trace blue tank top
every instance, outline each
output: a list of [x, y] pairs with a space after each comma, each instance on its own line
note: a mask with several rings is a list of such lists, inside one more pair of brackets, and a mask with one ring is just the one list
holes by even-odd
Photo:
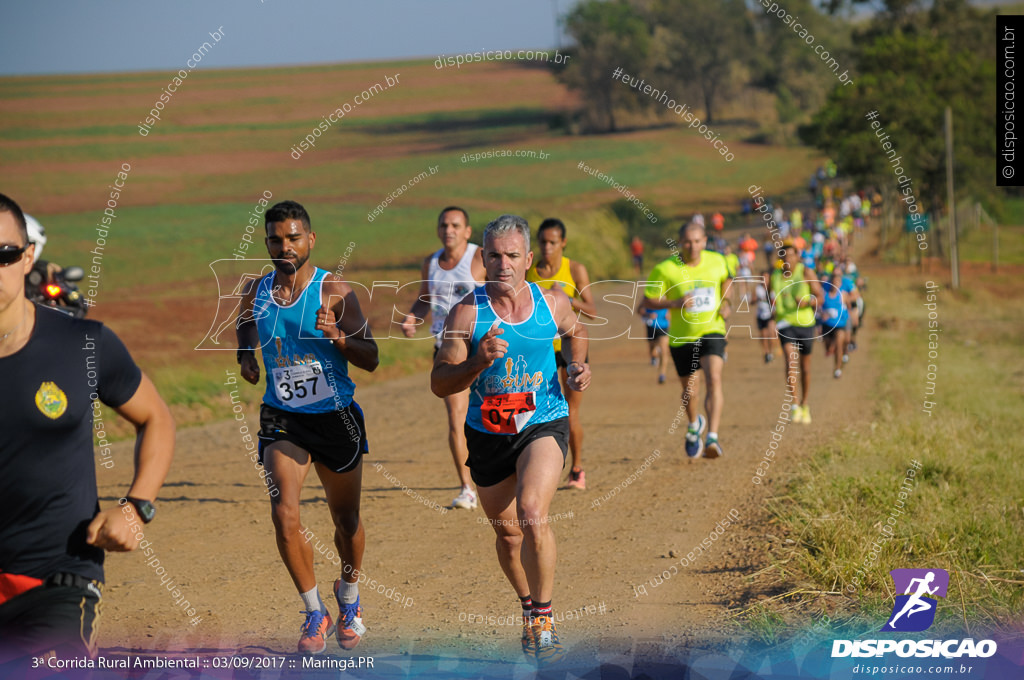
[[827, 291], [824, 297], [824, 302], [822, 316], [822, 320], [824, 324], [832, 328], [845, 326], [848, 321], [848, 311], [842, 300], [842, 295], [841, 291], [836, 289], [831, 283], [823, 282]]
[[669, 327], [668, 309], [659, 309], [657, 310], [650, 310], [656, 312], [653, 321], [653, 327], [667, 331]]
[[[497, 321], [504, 332], [499, 337], [509, 343], [506, 355], [480, 374], [471, 385], [467, 424], [474, 429], [491, 434], [514, 435], [526, 427], [567, 417], [569, 409], [561, 391], [551, 338], [557, 335], [557, 325], [539, 287], [534, 283], [528, 283], [531, 293], [533, 310], [529, 318], [515, 325], [499, 319], [491, 305], [484, 286], [474, 289], [476, 316], [471, 343], [471, 354], [475, 353], [483, 337]], [[521, 410], [535, 407], [529, 417]], [[490, 428], [484, 424], [484, 417], [488, 417]]]
[[253, 310], [259, 334], [267, 380], [267, 386], [263, 401], [268, 405], [281, 410], [300, 413], [324, 413], [343, 409], [351, 403], [355, 387], [348, 375], [348, 361], [315, 327], [317, 312], [322, 305], [321, 288], [328, 271], [316, 268], [313, 276], [299, 297], [287, 306], [280, 305], [273, 298], [272, 291], [276, 275], [274, 271], [260, 279], [255, 296]]

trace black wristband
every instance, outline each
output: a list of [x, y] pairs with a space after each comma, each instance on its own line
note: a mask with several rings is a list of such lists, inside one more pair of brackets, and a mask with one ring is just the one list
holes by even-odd
[[148, 501], [127, 496], [122, 498], [119, 504], [123, 506], [126, 503], [130, 503], [135, 509], [138, 515], [144, 524], [150, 523], [153, 519], [155, 515], [155, 506], [149, 501]]
[[236, 359], [238, 364], [240, 365], [245, 354], [248, 353], [255, 358], [255, 350], [252, 348], [239, 348], [236, 353]]

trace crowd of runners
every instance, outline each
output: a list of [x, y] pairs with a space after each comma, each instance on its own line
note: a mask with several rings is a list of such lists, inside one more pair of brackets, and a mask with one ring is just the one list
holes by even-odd
[[[445, 403], [448, 444], [459, 487], [451, 508], [482, 509], [494, 530], [497, 561], [522, 607], [522, 652], [544, 667], [565, 655], [551, 614], [557, 549], [547, 513], [558, 488], [585, 492], [583, 397], [592, 380], [585, 320], [598, 315], [586, 266], [566, 256], [571, 227], [558, 218], [545, 219], [534, 231], [521, 216], [503, 215], [488, 222], [476, 246], [468, 211], [453, 205], [440, 210], [435, 229], [442, 246], [422, 260], [420, 291], [400, 326], [408, 338], [428, 331], [436, 339], [429, 389]], [[345, 651], [353, 649], [367, 632], [357, 583], [367, 539], [360, 516], [363, 456], [369, 452], [368, 438], [349, 365], [372, 372], [379, 363], [379, 349], [352, 287], [341, 278], [310, 263], [317, 243], [311, 217], [301, 204], [284, 200], [265, 212], [266, 247], [276, 269], [247, 285], [236, 321], [240, 374], [253, 385], [265, 381], [258, 440], [260, 460], [279, 492], [269, 499], [279, 554], [301, 598], [303, 615], [298, 652], [322, 654], [331, 635]], [[842, 376], [864, 317], [863, 284], [851, 256], [853, 242], [878, 201], [872, 196], [843, 192], [827, 175], [815, 179], [814, 208], [788, 210], [757, 194], [745, 207], [740, 237], [728, 243], [723, 214], [695, 215], [673, 234], [671, 255], [646, 272], [643, 267], [644, 244], [636, 238], [629, 244], [638, 280], [645, 282], [637, 310], [648, 330], [650, 363], [658, 368], [657, 383], [666, 384], [669, 358], [680, 380], [682, 405], [689, 423], [678, 450], [690, 458], [721, 458], [727, 451], [719, 436], [725, 405], [723, 382], [731, 317], [745, 312], [756, 317], [759, 350], [770, 365], [777, 349], [785, 361], [785, 386], [794, 396], [793, 421], [810, 425], [809, 387], [814, 343], [822, 338], [836, 379]], [[332, 588], [339, 615], [333, 618], [318, 591], [313, 555], [300, 514], [301, 489], [310, 469], [315, 469], [327, 500], [342, 568]], [[122, 414], [131, 420], [162, 417], [164, 405], [124, 352], [125, 389], [99, 391], [99, 397], [117, 406], [138, 390], [155, 416], [129, 409]], [[78, 586], [84, 591], [101, 572], [101, 547], [129, 550], [135, 546], [118, 525], [117, 548], [100, 534], [75, 547], [75, 558], [88, 566]], [[128, 491], [125, 502], [153, 518], [153, 504], [171, 454], [154, 448], [155, 471]], [[0, 249], [13, 262], [27, 249], [23, 218], [10, 201]], [[27, 340], [26, 311], [19, 305], [0, 313], [11, 330], [1, 338]], [[95, 491], [82, 497], [85, 506], [95, 502]]]

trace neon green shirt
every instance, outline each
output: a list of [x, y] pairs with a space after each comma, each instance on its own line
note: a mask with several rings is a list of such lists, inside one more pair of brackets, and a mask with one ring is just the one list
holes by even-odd
[[697, 301], [691, 308], [669, 310], [669, 333], [671, 346], [679, 346], [713, 333], [726, 334], [726, 323], [719, 313], [724, 283], [731, 278], [725, 258], [718, 253], [706, 250], [701, 253], [700, 262], [696, 267], [682, 263], [677, 257], [671, 257], [658, 264], [651, 273], [646, 291], [647, 297], [654, 299], [663, 297], [673, 301], [691, 293]]
[[775, 294], [775, 311], [777, 323], [781, 329], [790, 326], [805, 328], [815, 326], [815, 313], [814, 306], [798, 307], [799, 301], [805, 297], [812, 294], [809, 284], [804, 280], [804, 264], [798, 264], [795, 268], [791, 277], [786, 278], [782, 270], [773, 271], [771, 275], [771, 282], [772, 290]]

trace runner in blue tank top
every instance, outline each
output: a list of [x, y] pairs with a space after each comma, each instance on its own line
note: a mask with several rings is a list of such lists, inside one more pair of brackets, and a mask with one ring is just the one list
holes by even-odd
[[849, 361], [846, 351], [850, 330], [850, 295], [844, 285], [843, 272], [841, 268], [837, 267], [832, 271], [831, 281], [823, 282], [824, 302], [822, 306], [822, 323], [826, 356], [834, 356], [834, 369], [833, 374], [836, 379], [841, 378], [843, 364]]
[[470, 405], [465, 428], [469, 453], [467, 464], [478, 487], [479, 500], [497, 534], [498, 561], [521, 602], [524, 615], [522, 640], [523, 652], [543, 667], [556, 662], [564, 655], [551, 614], [555, 561], [555, 539], [547, 519], [568, 449], [568, 409], [559, 384], [551, 339], [557, 335], [563, 339], [561, 352], [567, 364], [568, 388], [583, 392], [592, 378], [586, 361], [588, 341], [566, 294], [559, 290], [545, 290], [524, 280], [533, 260], [529, 226], [521, 216], [504, 215], [487, 225], [483, 238], [484, 262], [488, 282], [464, 298], [449, 314], [431, 376], [431, 391], [442, 397], [470, 388]]
[[[266, 214], [266, 244], [276, 271], [249, 285], [243, 297], [237, 324], [241, 377], [256, 385], [261, 375], [254, 348], [261, 347], [268, 380], [260, 415], [259, 452], [269, 482], [280, 491], [271, 495], [271, 508], [279, 552], [302, 599], [306, 616], [298, 646], [299, 653], [318, 654], [326, 650], [326, 639], [336, 632], [340, 647], [352, 650], [365, 632], [357, 585], [365, 538], [359, 514], [363, 456], [368, 450], [362, 411], [353, 399], [354, 385], [348, 374], [349, 363], [371, 372], [378, 366], [378, 350], [353, 290], [343, 279], [313, 266], [308, 260], [317, 240], [305, 208], [291, 200], [274, 205]], [[311, 466], [316, 466], [336, 528], [335, 541], [341, 560], [341, 573], [333, 588], [340, 610], [337, 628], [320, 597], [313, 568], [313, 549], [303, 533], [299, 510], [301, 488]]]

